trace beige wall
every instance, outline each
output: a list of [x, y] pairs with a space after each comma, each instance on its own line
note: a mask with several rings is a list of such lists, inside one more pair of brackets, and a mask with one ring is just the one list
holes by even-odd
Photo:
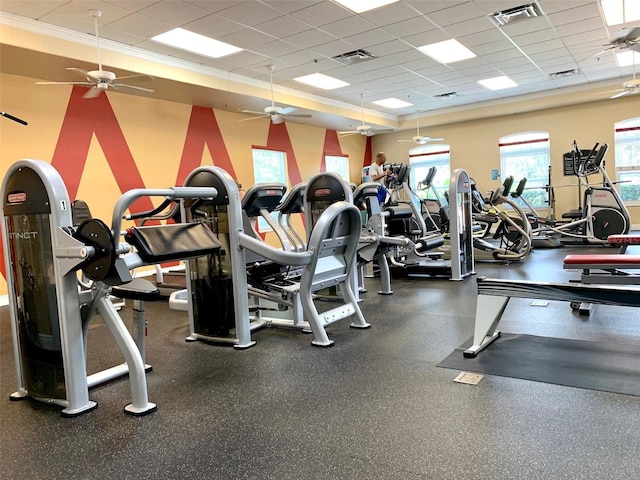
[[[573, 177], [563, 177], [562, 154], [571, 150], [573, 139], [583, 149], [591, 148], [596, 142], [609, 144], [609, 151], [605, 158], [608, 175], [615, 180], [614, 122], [640, 116], [640, 95], [631, 95], [620, 98], [532, 112], [501, 116], [431, 127], [419, 130], [421, 134], [433, 137], [443, 137], [451, 148], [451, 169], [464, 168], [483, 191], [499, 187], [499, 181], [491, 181], [491, 169], [500, 169], [498, 139], [503, 136], [524, 131], [549, 131], [550, 137], [552, 185], [576, 184], [577, 179]], [[373, 152], [384, 151], [390, 162], [408, 162], [408, 152], [413, 144], [399, 144], [396, 140], [410, 138], [416, 134], [414, 130], [373, 137]], [[577, 207], [577, 187], [565, 187], [555, 189], [557, 212], [561, 213]], [[640, 206], [630, 206], [632, 224], [640, 224]]]
[[[175, 185], [192, 109], [191, 105], [108, 92], [108, 98], [117, 122], [145, 186], [149, 188], [165, 188]], [[2, 110], [28, 121], [27, 127], [0, 117], [0, 174], [3, 179], [11, 164], [22, 158], [38, 159], [51, 163], [67, 111], [71, 90], [70, 86], [36, 86], [33, 79], [0, 73], [0, 98]], [[267, 118], [241, 122], [247, 116], [231, 112], [215, 111], [216, 120], [238, 180], [246, 187], [254, 183], [251, 149], [252, 145], [267, 146], [270, 124]], [[94, 216], [110, 224], [113, 207], [121, 193], [100, 140], [93, 135], [76, 197], [87, 201]], [[286, 123], [286, 128], [302, 181], [320, 172], [326, 133], [325, 129], [290, 123]], [[342, 153], [349, 156], [351, 181], [359, 181], [365, 150], [364, 137], [354, 136], [339, 140]], [[206, 147], [201, 160], [202, 166], [216, 163]], [[0, 277], [0, 296], [7, 293], [4, 277]], [[271, 243], [276, 243], [269, 233], [267, 240]], [[154, 199], [154, 204], [158, 204], [162, 199]], [[303, 228], [299, 220], [295, 226]], [[92, 100], [86, 100], [89, 107]]]

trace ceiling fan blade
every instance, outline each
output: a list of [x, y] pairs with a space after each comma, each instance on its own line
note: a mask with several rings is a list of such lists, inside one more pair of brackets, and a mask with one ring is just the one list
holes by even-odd
[[144, 78], [152, 80], [154, 80], [154, 77], [150, 75], [144, 74], [132, 74], [130, 75], [122, 76], [118, 76], [117, 78], [118, 82], [119, 80], [135, 78]]
[[154, 91], [155, 90], [149, 88], [132, 85], [119, 83], [112, 83], [114, 84], [110, 84], [110, 86], [117, 89], [118, 88], [127, 88], [141, 91], [149, 93], [153, 93]]
[[608, 98], [613, 99], [621, 97], [630, 93], [632, 92], [629, 90], [625, 90]]
[[245, 113], [262, 116], [262, 117], [267, 116], [269, 115], [264, 113], [266, 112], [253, 111], [251, 110], [240, 110], [241, 113]]
[[83, 96], [84, 99], [88, 99], [95, 98], [99, 96], [103, 90], [103, 89], [96, 86], [94, 86], [86, 92]]
[[399, 142], [397, 143], [414, 143], [414, 140], [410, 139], [412, 140], [401, 139], [397, 141]]
[[309, 114], [298, 114], [286, 113], [282, 112], [279, 114], [287, 117], [298, 118], [310, 118], [313, 116]]
[[348, 136], [357, 134], [361, 134], [360, 133], [359, 131], [339, 131], [338, 134], [342, 136]]
[[262, 116], [249, 117], [237, 120], [240, 121], [247, 121], [254, 120], [258, 119], [265, 118], [265, 115], [260, 115]]
[[89, 71], [83, 69], [72, 67], [67, 67], [66, 70], [69, 71], [76, 73], [90, 81], [94, 80], [98, 80], [91, 75]]
[[47, 81], [37, 81], [39, 82], [34, 82], [38, 85], [94, 85], [94, 83], [92, 82], [67, 82]]

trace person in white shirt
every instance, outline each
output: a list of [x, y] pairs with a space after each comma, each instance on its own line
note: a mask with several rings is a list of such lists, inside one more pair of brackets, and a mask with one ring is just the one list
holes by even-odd
[[384, 164], [386, 160], [386, 156], [383, 151], [376, 154], [375, 161], [371, 165], [369, 171], [369, 175], [371, 180], [385, 185], [386, 177], [393, 173], [388, 169], [384, 170]]

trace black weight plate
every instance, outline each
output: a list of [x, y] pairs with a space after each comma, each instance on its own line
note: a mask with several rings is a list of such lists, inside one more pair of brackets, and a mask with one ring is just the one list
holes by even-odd
[[95, 248], [95, 255], [86, 263], [82, 266], [82, 270], [88, 278], [94, 281], [101, 281], [108, 275], [116, 259], [114, 238], [110, 229], [104, 222], [98, 219], [91, 219], [82, 223], [77, 229], [74, 237], [86, 245]]

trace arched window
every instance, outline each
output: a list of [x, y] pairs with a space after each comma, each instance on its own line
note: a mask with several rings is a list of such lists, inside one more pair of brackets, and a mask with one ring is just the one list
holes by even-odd
[[619, 188], [620, 195], [625, 202], [640, 202], [640, 117], [625, 120], [615, 123], [615, 154], [616, 176]]
[[410, 150], [409, 155], [409, 162], [411, 167], [410, 176], [410, 186], [417, 193], [420, 198], [427, 198], [429, 192], [417, 190], [417, 185], [424, 180], [429, 169], [434, 165], [437, 170], [433, 181], [433, 185], [441, 199], [445, 199], [445, 192], [448, 192], [449, 184], [451, 175], [450, 166], [450, 146], [447, 144], [432, 144], [419, 146]]
[[523, 178], [527, 178], [525, 197], [530, 204], [535, 207], [543, 207], [548, 206], [548, 196], [546, 188], [549, 182], [550, 155], [549, 138], [549, 132], [522, 132], [499, 138], [499, 147], [501, 162], [501, 181], [512, 175], [514, 179], [514, 187]]

